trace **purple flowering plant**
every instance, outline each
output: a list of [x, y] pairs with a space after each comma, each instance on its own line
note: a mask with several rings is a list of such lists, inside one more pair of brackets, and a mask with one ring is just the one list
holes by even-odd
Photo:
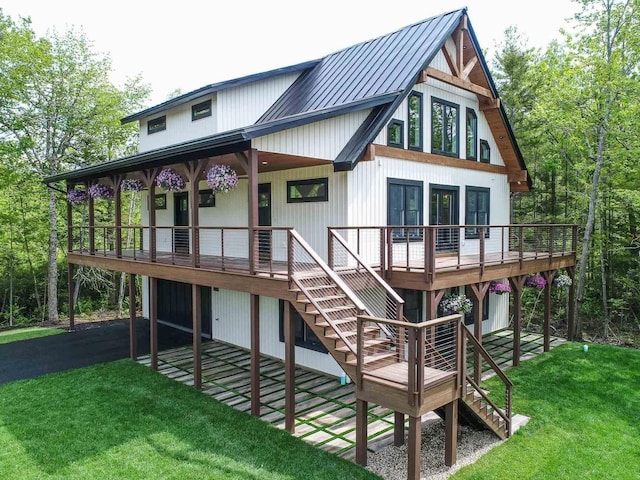
[[166, 169], [161, 170], [156, 179], [156, 182], [159, 187], [166, 191], [174, 191], [172, 192], [183, 190], [185, 187], [185, 181], [182, 176], [173, 169], [169, 168], [164, 168]]
[[226, 193], [236, 188], [238, 181], [237, 173], [228, 165], [217, 165], [217, 164], [208, 169], [206, 182], [210, 186], [214, 193]]
[[67, 199], [70, 203], [75, 204], [80, 204], [86, 201], [88, 198], [87, 192], [84, 190], [72, 189], [67, 192]]
[[472, 309], [473, 304], [471, 300], [467, 298], [464, 294], [459, 295], [450, 295], [446, 297], [441, 301], [440, 306], [445, 315], [451, 315], [456, 313], [460, 313], [464, 314], [469, 313]]
[[507, 282], [495, 281], [491, 281], [490, 284], [489, 288], [489, 292], [495, 294], [500, 295], [511, 292], [511, 288], [509, 283]]
[[123, 180], [120, 186], [121, 191], [129, 191], [138, 192], [142, 190], [143, 188], [143, 184], [141, 180], [135, 179], [126, 179], [124, 180]]
[[535, 274], [527, 277], [525, 281], [525, 286], [531, 287], [540, 290], [544, 289], [547, 283], [545, 279], [540, 275], [539, 274]]
[[113, 198], [114, 192], [112, 187], [104, 184], [97, 183], [89, 186], [89, 194], [92, 198], [96, 198], [108, 199]]

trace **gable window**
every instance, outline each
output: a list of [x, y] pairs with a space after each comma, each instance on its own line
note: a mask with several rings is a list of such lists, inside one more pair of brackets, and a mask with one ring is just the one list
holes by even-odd
[[404, 123], [400, 120], [393, 119], [389, 122], [387, 130], [387, 145], [393, 147], [404, 148]]
[[466, 113], [466, 158], [470, 160], [477, 160], [477, 117], [475, 112], [473, 109], [467, 108]]
[[208, 100], [192, 106], [192, 121], [198, 120], [204, 118], [212, 116], [212, 102], [210, 99]]
[[[315, 334], [305, 322], [300, 315], [290, 303], [290, 316], [291, 320], [294, 324], [294, 341], [295, 345], [301, 347], [316, 351], [323, 353], [327, 353], [327, 350]], [[284, 301], [279, 299], [279, 338], [280, 342], [284, 342]]]
[[319, 178], [317, 179], [293, 180], [287, 182], [287, 203], [323, 202], [328, 200], [328, 178]]
[[422, 94], [418, 92], [411, 92], [408, 97], [408, 147], [409, 149], [422, 151]]
[[[466, 225], [489, 225], [490, 203], [490, 189], [479, 187], [466, 187], [466, 212], [465, 221]], [[479, 238], [479, 228], [465, 228], [465, 237], [468, 239]], [[484, 238], [489, 238], [489, 228], [484, 229]]]
[[457, 157], [459, 154], [458, 116], [459, 106], [455, 104], [433, 97], [432, 98], [432, 107], [431, 111], [432, 117], [432, 140], [431, 145], [432, 149], [432, 153], [437, 153], [449, 156], [453, 156]]
[[[394, 226], [417, 226], [423, 224], [423, 183], [420, 181], [415, 181], [396, 179], [388, 179], [387, 200], [387, 224]], [[408, 238], [417, 240], [422, 238], [422, 229], [413, 229], [403, 228], [403, 229], [393, 229], [393, 238], [399, 240]]]
[[480, 140], [480, 162], [485, 163], [490, 163], [490, 148], [489, 143], [485, 140]]
[[166, 116], [162, 116], [151, 120], [147, 121], [148, 133], [149, 135], [155, 133], [166, 130]]

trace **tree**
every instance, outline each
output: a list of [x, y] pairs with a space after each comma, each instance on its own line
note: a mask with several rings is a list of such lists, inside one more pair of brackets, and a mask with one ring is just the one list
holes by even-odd
[[[107, 57], [96, 54], [85, 36], [71, 30], [63, 34], [54, 33], [45, 38], [36, 38], [27, 18], [16, 23], [0, 12], [0, 135], [4, 142], [10, 142], [19, 150], [22, 161], [21, 167], [36, 174], [41, 178], [78, 166], [107, 160], [132, 144], [129, 140], [134, 133], [135, 126], [120, 127], [118, 120], [132, 107], [139, 106], [148, 91], [134, 79], [122, 92], [109, 82], [110, 62]], [[48, 245], [48, 318], [50, 322], [58, 322], [57, 280], [58, 276], [58, 192], [49, 188], [48, 199], [49, 240]]]

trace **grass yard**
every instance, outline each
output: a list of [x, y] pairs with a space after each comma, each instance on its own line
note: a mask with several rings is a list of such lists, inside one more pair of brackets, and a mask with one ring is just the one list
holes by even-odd
[[12, 342], [60, 334], [66, 333], [63, 329], [55, 328], [31, 327], [26, 328], [13, 329], [0, 332], [0, 344], [4, 344]]
[[[462, 469], [451, 478], [458, 480], [467, 479], [640, 479], [640, 350], [602, 345], [589, 345], [589, 352], [583, 353], [581, 344], [570, 343], [524, 363], [520, 367], [507, 372], [514, 383], [513, 411], [532, 417], [528, 425], [516, 433], [511, 439], [490, 451], [476, 463]], [[486, 382], [486, 387], [491, 390], [492, 382]]]
[[115, 362], [8, 384], [0, 388], [0, 478], [5, 479], [213, 479], [379, 479], [375, 475], [352, 463], [315, 448], [266, 423], [212, 400], [201, 393], [128, 360]]

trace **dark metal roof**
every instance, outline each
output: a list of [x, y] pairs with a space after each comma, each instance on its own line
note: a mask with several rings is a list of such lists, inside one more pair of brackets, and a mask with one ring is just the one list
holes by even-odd
[[422, 69], [425, 68], [457, 26], [465, 10], [461, 9], [428, 19], [401, 29], [395, 32], [350, 47], [325, 57], [314, 67], [301, 75], [293, 84], [265, 113], [256, 123], [268, 122], [275, 119], [350, 103], [361, 99], [394, 92], [403, 92], [412, 85]]
[[314, 60], [302, 63], [242, 77], [212, 84], [184, 94], [121, 119], [122, 124], [129, 123], [179, 105], [184, 104], [213, 93], [223, 89], [235, 87], [252, 82], [269, 78], [284, 74], [313, 68], [320, 60]]

